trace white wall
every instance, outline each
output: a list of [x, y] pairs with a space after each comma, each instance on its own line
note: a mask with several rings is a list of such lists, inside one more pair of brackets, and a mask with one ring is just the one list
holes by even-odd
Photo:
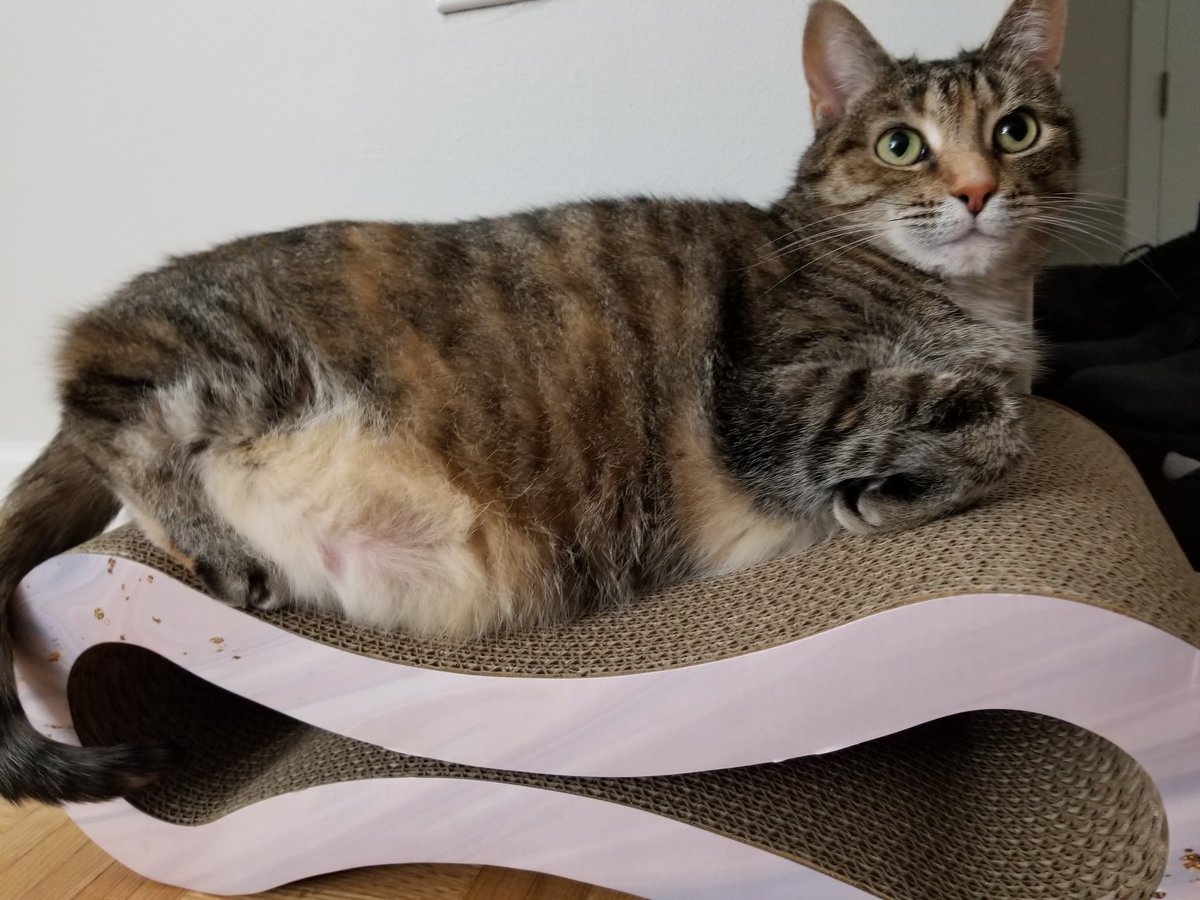
[[[0, 7], [0, 482], [54, 430], [50, 362], [55, 330], [65, 315], [100, 298], [124, 279], [172, 254], [196, 249], [245, 233], [337, 217], [436, 219], [472, 216], [571, 198], [636, 192], [742, 198], [765, 204], [783, 190], [811, 133], [799, 59], [805, 0], [543, 0], [445, 17], [435, 11], [435, 0], [4, 0]], [[849, 4], [893, 52], [947, 55], [987, 37], [1006, 0], [850, 0]]]
[[1129, 157], [1131, 22], [1132, 0], [1076, 0], [1070, 5], [1067, 40], [1063, 58], [1062, 75], [1064, 94], [1075, 112], [1083, 149], [1079, 188], [1096, 204], [1080, 210], [1075, 220], [1077, 228], [1055, 258], [1059, 262], [1084, 263], [1116, 261], [1127, 246], [1153, 239], [1146, 231], [1135, 226], [1126, 232], [1126, 204], [1117, 198], [1125, 198]]

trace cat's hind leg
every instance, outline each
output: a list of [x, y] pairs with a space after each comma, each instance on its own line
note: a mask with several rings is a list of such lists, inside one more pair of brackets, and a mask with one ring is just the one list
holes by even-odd
[[126, 378], [88, 384], [88, 403], [69, 408], [71, 426], [93, 462], [150, 538], [190, 568], [213, 594], [234, 605], [263, 608], [289, 601], [341, 614], [372, 626], [468, 636], [520, 618], [518, 594], [496, 573], [539, 570], [519, 532], [496, 537], [495, 517], [481, 516], [479, 506], [454, 486], [444, 469], [420, 444], [385, 430], [361, 393], [342, 390], [314, 366], [294, 382], [306, 387], [302, 401], [287, 404], [288, 415], [265, 415], [263, 402], [283, 392], [263, 390], [261, 373], [249, 367], [193, 367], [157, 384]]
[[[301, 414], [314, 393], [312, 377], [300, 354], [283, 350], [253, 358], [247, 352], [244, 363], [201, 358], [194, 343], [180, 343], [168, 354], [159, 324], [149, 315], [135, 324], [118, 353], [97, 329], [76, 328], [68, 336], [61, 383], [65, 432], [124, 504], [149, 538], [191, 571], [219, 598], [239, 607], [273, 608], [289, 600], [287, 585], [276, 567], [215, 511], [199, 477], [203, 460], [214, 446], [245, 443]], [[138, 335], [137, 328], [159, 329], [148, 335]]]
[[[445, 462], [394, 421], [385, 426], [368, 393], [333, 377], [297, 343], [290, 347], [281, 340], [233, 354], [225, 344], [192, 336], [160, 350], [162, 323], [146, 317], [129, 326], [147, 332], [134, 342], [127, 333], [120, 354], [92, 334], [76, 331], [63, 388], [65, 414], [80, 446], [118, 496], [130, 505], [146, 530], [189, 565], [214, 594], [237, 605], [262, 606], [288, 601], [341, 614], [368, 625], [460, 637], [551, 617], [559, 597], [550, 540], [543, 532], [511, 523], [501, 498], [479, 499], [457, 485]], [[213, 326], [185, 319], [190, 311], [174, 315], [196, 333]]]
[[290, 596], [286, 581], [271, 562], [253, 550], [243, 537], [206, 507], [200, 487], [194, 480], [187, 486], [174, 482], [168, 496], [151, 499], [144, 494], [125, 493], [123, 499], [127, 510], [148, 539], [201, 581], [210, 593], [233, 606], [269, 610], [286, 604]]
[[226, 522], [215, 513], [198, 476], [199, 465], [206, 451], [205, 444], [181, 442], [151, 402], [144, 406], [141, 415], [114, 428], [110, 423], [87, 422], [76, 425], [91, 434], [90, 450], [93, 461], [100, 465], [110, 485], [147, 538], [198, 578], [210, 593], [233, 606], [248, 608], [275, 608], [287, 598], [286, 587], [271, 564]]

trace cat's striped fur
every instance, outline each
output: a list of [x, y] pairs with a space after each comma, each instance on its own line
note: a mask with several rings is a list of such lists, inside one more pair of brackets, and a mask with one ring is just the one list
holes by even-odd
[[[890, 60], [848, 11], [823, 0], [811, 12], [805, 52], [819, 130], [791, 191], [774, 207], [642, 199], [585, 203], [460, 224], [333, 223], [242, 239], [143, 275], [71, 324], [60, 355], [62, 430], [12, 491], [0, 530], [0, 595], [6, 603], [23, 571], [99, 531], [123, 502], [146, 531], [232, 604], [313, 604], [377, 625], [456, 635], [531, 624], [625, 598], [649, 584], [741, 567], [806, 545], [839, 528], [862, 532], [915, 525], [975, 502], [1006, 475], [1023, 453], [1019, 383], [1033, 363], [1024, 303], [1043, 253], [1022, 212], [1070, 188], [1077, 151], [1055, 79], [1064, 0], [1017, 0], [985, 50], [940, 63]], [[94, 799], [128, 791], [165, 761], [154, 749], [69, 749], [37, 735], [19, 710], [5, 635], [0, 696], [0, 794], [11, 798]], [[879, 134], [900, 124], [921, 130], [932, 153], [908, 169], [885, 165], [874, 153]], [[994, 122], [1016, 109], [1031, 110], [1043, 129], [1034, 149], [1007, 157], [992, 146]]]

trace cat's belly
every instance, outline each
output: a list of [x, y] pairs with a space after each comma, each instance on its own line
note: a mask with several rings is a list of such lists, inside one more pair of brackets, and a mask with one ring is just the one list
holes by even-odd
[[351, 411], [322, 416], [302, 426], [254, 441], [250, 446], [212, 451], [201, 465], [201, 479], [214, 511], [282, 572], [296, 601], [338, 612], [357, 622], [425, 634], [474, 635], [509, 624], [527, 624], [542, 618], [541, 604], [546, 597], [546, 552], [525, 531], [507, 526], [503, 519], [456, 488], [436, 460], [405, 436], [373, 433]]

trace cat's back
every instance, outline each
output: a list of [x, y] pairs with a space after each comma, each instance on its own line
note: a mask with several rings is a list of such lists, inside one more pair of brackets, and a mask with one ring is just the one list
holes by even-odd
[[137, 328], [139, 322], [190, 319], [193, 327], [179, 330], [182, 343], [201, 337], [196, 328], [208, 321], [212, 332], [229, 331], [231, 313], [261, 324], [260, 339], [290, 331], [321, 347], [333, 366], [361, 369], [365, 354], [381, 352], [401, 334], [417, 335], [442, 351], [493, 368], [508, 361], [530, 364], [530, 354], [557, 346], [574, 357], [600, 339], [610, 352], [639, 343], [656, 345], [668, 357], [711, 328], [724, 283], [747, 262], [748, 250], [776, 237], [769, 215], [745, 204], [631, 199], [568, 204], [505, 216], [450, 223], [329, 222], [243, 238], [206, 251], [171, 259], [165, 266], [135, 278], [102, 305], [81, 315], [73, 332]]
[[746, 205], [643, 199], [578, 203], [459, 223], [339, 223], [261, 238], [246, 249], [267, 254], [271, 281], [299, 317], [322, 323], [335, 309], [374, 333], [410, 329], [460, 358], [471, 358], [494, 368], [509, 359], [531, 364], [529, 354], [560, 348], [572, 355], [600, 350], [614, 356], [638, 343], [665, 350], [689, 344], [703, 330], [709, 330], [724, 281], [745, 262], [745, 248], [771, 231], [761, 212]]

